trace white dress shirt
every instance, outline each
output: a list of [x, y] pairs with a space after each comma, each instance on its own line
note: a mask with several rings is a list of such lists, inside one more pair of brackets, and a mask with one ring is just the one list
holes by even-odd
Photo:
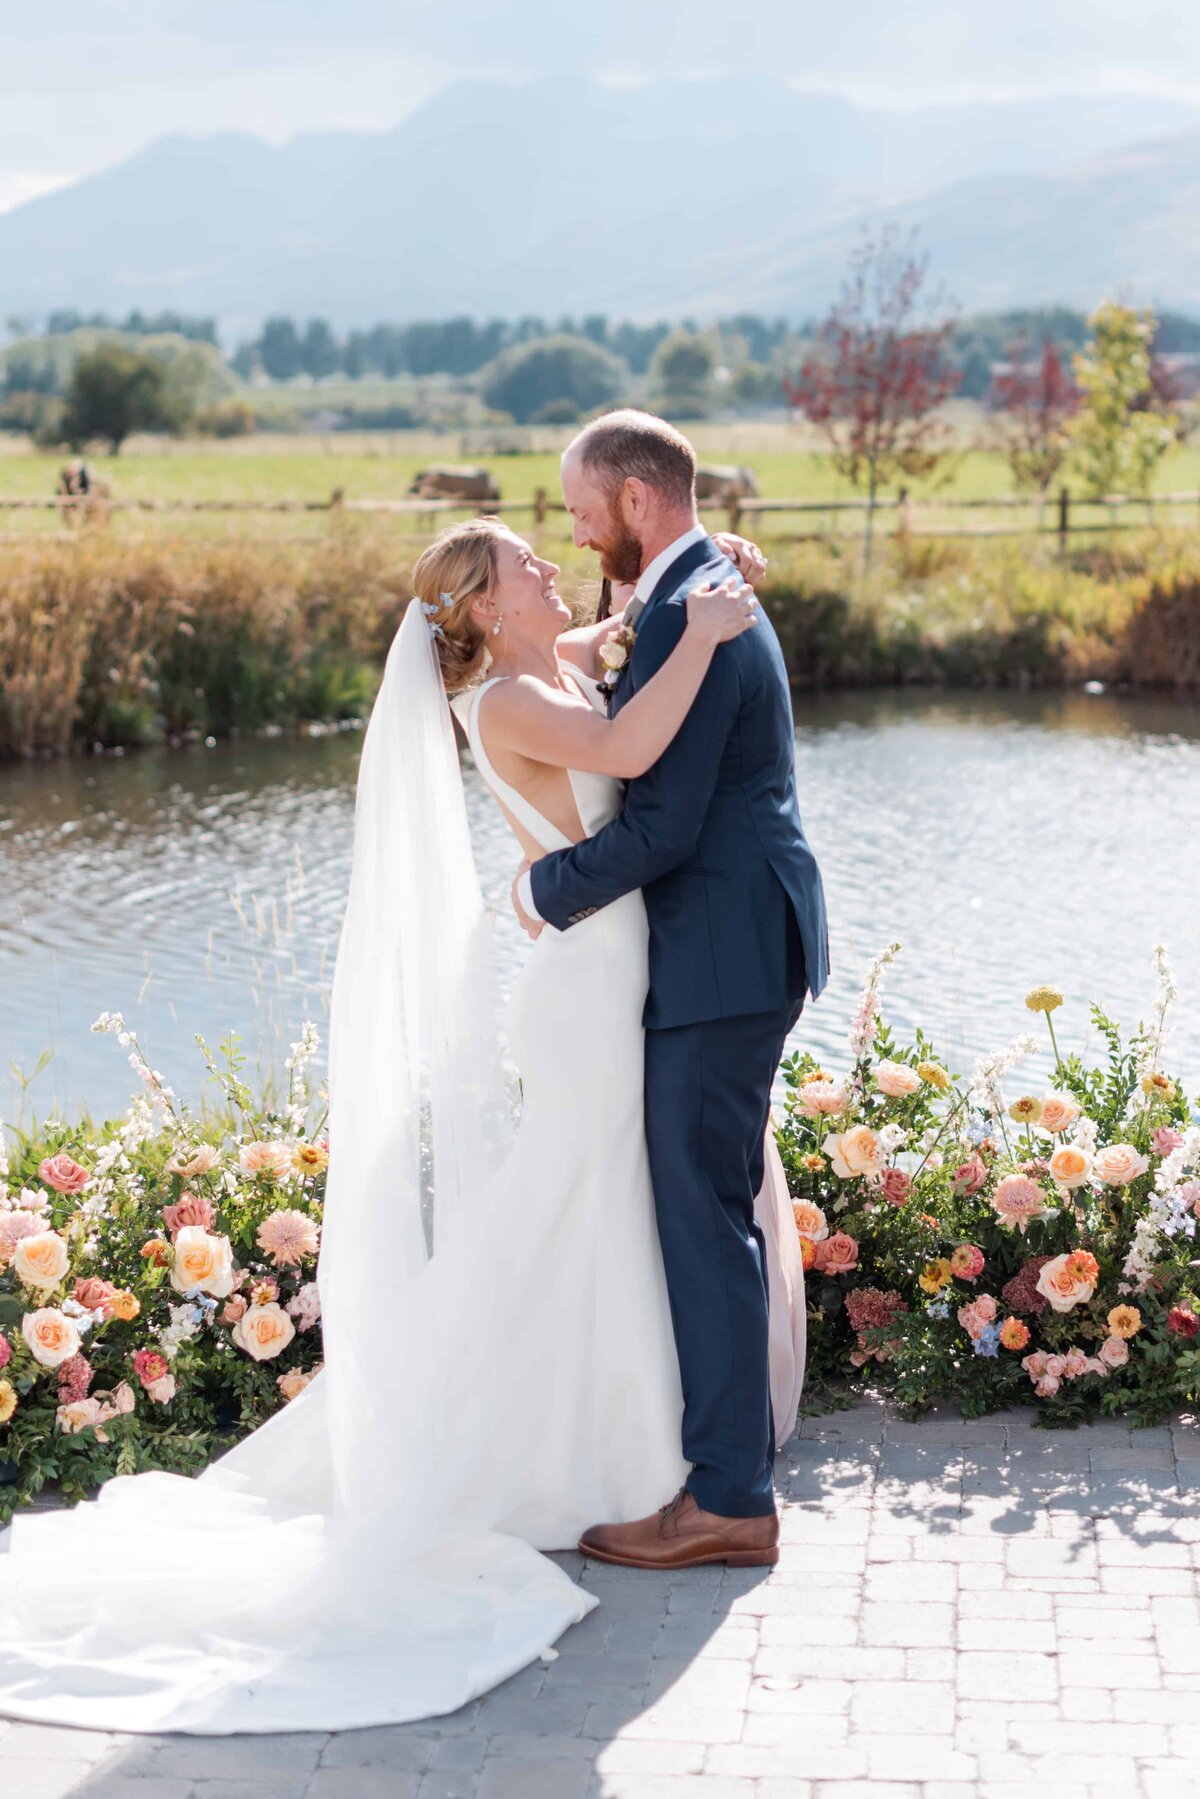
[[[649, 599], [661, 579], [678, 558], [707, 535], [705, 528], [698, 523], [671, 543], [650, 562], [639, 577], [627, 607], [636, 603], [639, 613]], [[531, 874], [526, 870], [518, 884], [518, 896], [521, 907], [530, 919], [541, 922], [541, 915], [534, 904]]]

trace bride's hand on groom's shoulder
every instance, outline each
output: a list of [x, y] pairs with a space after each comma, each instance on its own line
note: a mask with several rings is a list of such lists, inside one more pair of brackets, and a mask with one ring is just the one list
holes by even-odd
[[752, 586], [757, 586], [764, 577], [767, 566], [767, 559], [756, 544], [738, 535], [731, 533], [713, 533], [713, 541], [735, 565], [742, 576]]
[[511, 891], [512, 903], [519, 922], [526, 933], [533, 941], [537, 940], [544, 927], [544, 921], [530, 917], [522, 904], [520, 890], [523, 879], [533, 865], [527, 858], [519, 868], [514, 879]]

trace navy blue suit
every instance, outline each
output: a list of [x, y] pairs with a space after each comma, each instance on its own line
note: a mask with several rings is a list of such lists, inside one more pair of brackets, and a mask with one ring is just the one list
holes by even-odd
[[[752, 1210], [761, 1181], [770, 1089], [787, 1034], [797, 1020], [806, 991], [819, 995], [828, 973], [827, 927], [820, 874], [802, 829], [797, 806], [790, 690], [778, 639], [762, 614], [755, 629], [720, 647], [682, 729], [657, 763], [629, 785], [624, 809], [594, 837], [533, 864], [535, 906], [548, 923], [563, 930], [629, 891], [643, 889], [648, 919], [650, 980], [646, 1009], [646, 1124], [657, 1215], [684, 1391], [683, 1450], [692, 1467], [687, 1486], [702, 1507], [728, 1517], [758, 1515], [773, 1510], [765, 1255]], [[640, 616], [632, 658], [612, 703], [616, 711], [661, 667], [683, 634], [689, 588], [735, 571], [707, 538], [682, 553], [660, 580]]]

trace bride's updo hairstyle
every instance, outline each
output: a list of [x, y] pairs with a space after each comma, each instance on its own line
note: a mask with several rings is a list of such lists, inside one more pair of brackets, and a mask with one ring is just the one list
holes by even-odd
[[413, 589], [435, 630], [434, 640], [448, 696], [468, 688], [481, 674], [487, 658], [487, 635], [471, 614], [472, 602], [491, 589], [496, 573], [496, 551], [499, 541], [511, 533], [495, 518], [479, 518], [447, 528], [421, 555], [412, 571]]

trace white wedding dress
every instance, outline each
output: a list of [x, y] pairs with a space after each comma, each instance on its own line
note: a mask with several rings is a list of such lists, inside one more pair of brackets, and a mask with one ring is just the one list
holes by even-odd
[[[680, 1384], [655, 1224], [642, 1121], [642, 1011], [647, 979], [647, 924], [639, 893], [603, 909], [567, 933], [543, 932], [507, 1007], [510, 1048], [522, 1075], [523, 1111], [514, 1135], [482, 1004], [482, 907], [469, 858], [457, 761], [426, 629], [413, 604], [396, 638], [362, 755], [351, 893], [339, 953], [331, 1026], [331, 1165], [321, 1266], [327, 1368], [298, 1399], [194, 1481], [160, 1473], [116, 1479], [75, 1511], [18, 1517], [0, 1561], [0, 1715], [119, 1731], [328, 1731], [449, 1713], [533, 1660], [596, 1602], [540, 1551], [569, 1549], [589, 1523], [640, 1517], [666, 1501], [682, 1482]], [[772, 1276], [772, 1387], [780, 1438], [793, 1429], [803, 1368], [803, 1280], [790, 1208], [777, 1158], [760, 1204]], [[459, 706], [481, 772], [505, 806], [548, 851], [566, 840], [494, 776], [476, 725], [480, 690]], [[596, 831], [622, 802], [615, 780], [570, 775], [584, 830]]]

